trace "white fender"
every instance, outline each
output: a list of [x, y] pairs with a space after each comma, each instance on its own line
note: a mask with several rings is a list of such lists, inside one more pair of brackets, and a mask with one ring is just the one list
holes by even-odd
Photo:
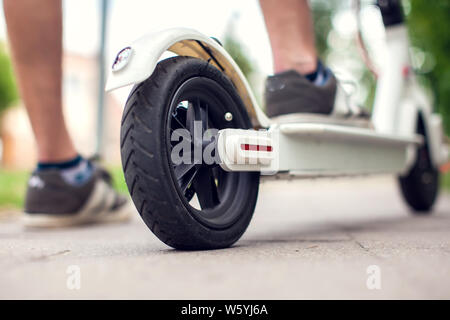
[[170, 51], [178, 55], [195, 57], [207, 61], [224, 72], [234, 84], [240, 96], [255, 127], [269, 127], [271, 121], [260, 108], [243, 74], [237, 65], [223, 47], [214, 40], [192, 29], [182, 28], [173, 28], [146, 35], [134, 42], [129, 46], [131, 50], [125, 62], [118, 68], [111, 70], [107, 81], [106, 90], [109, 91], [121, 87], [132, 84], [140, 83], [150, 77], [164, 52]]

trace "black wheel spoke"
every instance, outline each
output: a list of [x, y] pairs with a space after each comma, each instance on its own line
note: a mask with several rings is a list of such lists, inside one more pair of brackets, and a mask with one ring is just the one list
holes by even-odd
[[186, 124], [187, 128], [193, 137], [194, 133], [194, 125], [196, 114], [194, 106], [192, 103], [189, 103], [186, 116]]
[[198, 173], [200, 167], [196, 167], [186, 172], [178, 181], [178, 182], [183, 193], [185, 193], [188, 188], [191, 184], [194, 179]]
[[181, 180], [195, 165], [194, 163], [188, 163], [190, 164], [185, 163], [181, 163], [181, 164], [175, 166], [174, 168], [174, 172], [177, 179], [177, 180]]
[[222, 197], [221, 199], [224, 189], [224, 181], [222, 172], [223, 172], [221, 168], [217, 166], [210, 168], [216, 187], [217, 198], [220, 203], [222, 199]]
[[[178, 130], [176, 131], [172, 129], [170, 129], [171, 133], [171, 139], [172, 137], [176, 140], [174, 141], [179, 141], [179, 139], [182, 139], [188, 142], [192, 143], [191, 135], [187, 132], [183, 130]], [[178, 129], [180, 129], [179, 127]]]
[[195, 111], [198, 115], [196, 119], [197, 121], [201, 121], [202, 122], [202, 126], [203, 134], [208, 128], [208, 106], [206, 103], [202, 103], [200, 99], [197, 99], [195, 106], [196, 105], [197, 106]]
[[[182, 182], [182, 187], [183, 193], [192, 182], [199, 202], [202, 209], [214, 207], [220, 203], [217, 184], [218, 178], [218, 173], [206, 166], [202, 166], [198, 164], [194, 164], [190, 166], [185, 164], [174, 167], [176, 177]], [[202, 145], [203, 136], [197, 137], [195, 134], [195, 123], [201, 122], [202, 135], [209, 127], [208, 122], [208, 104], [203, 102], [199, 97], [189, 102], [186, 114], [186, 127], [189, 131], [193, 139], [193, 143], [196, 145]], [[194, 173], [191, 171], [193, 166], [197, 166]]]
[[172, 112], [172, 119], [176, 121], [175, 127], [170, 128], [172, 129], [172, 130], [181, 128], [184, 129], [188, 130], [186, 123], [186, 114], [187, 110], [185, 107], [179, 106]]
[[216, 205], [220, 203], [219, 190], [217, 183], [218, 181], [214, 176], [214, 174], [212, 170], [212, 168], [209, 168], [212, 184], [212, 188], [211, 193], [212, 191], [212, 197], [214, 200]]
[[206, 167], [202, 167], [199, 171], [194, 180], [193, 184], [196, 191], [197, 197], [199, 202], [202, 209], [212, 208], [216, 206], [219, 202], [216, 183], [215, 182], [212, 173], [210, 169]]
[[175, 119], [175, 121], [179, 124], [181, 128], [188, 130], [185, 125], [183, 125], [179, 119], [178, 120], [177, 115], [176, 117], [174, 114], [173, 119]]
[[189, 105], [187, 113], [187, 124], [191, 134], [193, 134], [194, 126], [194, 121], [201, 122], [202, 126], [202, 130], [205, 131], [208, 129], [208, 105], [204, 103], [199, 99], [198, 98], [194, 101], [189, 103]]

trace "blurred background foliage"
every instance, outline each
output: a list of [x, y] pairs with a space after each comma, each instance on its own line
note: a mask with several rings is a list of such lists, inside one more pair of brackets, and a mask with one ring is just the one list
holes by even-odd
[[255, 97], [260, 105], [262, 105], [262, 96], [258, 92], [258, 85], [256, 79], [260, 76], [259, 71], [257, 66], [250, 56], [246, 52], [245, 44], [240, 41], [237, 36], [235, 28], [237, 22], [240, 18], [239, 14], [233, 13], [230, 18], [224, 35], [222, 44], [225, 49], [230, 55], [234, 60], [240, 68], [242, 72], [247, 79], [252, 89], [255, 93]]
[[254, 71], [255, 73], [255, 66], [254, 64], [244, 51], [241, 43], [236, 39], [231, 32], [228, 32], [224, 38], [223, 45], [227, 52], [232, 56], [235, 61], [239, 66], [244, 75], [249, 79]]
[[11, 63], [9, 56], [6, 51], [4, 45], [0, 42], [0, 115], [18, 99], [18, 96], [14, 80], [12, 68]]
[[436, 110], [442, 114], [447, 135], [450, 135], [450, 1], [446, 0], [410, 0], [403, 1], [406, 14], [412, 47], [418, 52], [418, 58], [422, 60], [419, 68], [417, 71], [423, 83], [427, 86], [431, 88], [435, 98], [435, 104]]
[[[412, 61], [413, 67], [421, 83], [426, 87], [430, 89], [434, 97], [435, 110], [442, 114], [447, 135], [450, 136], [450, 0], [403, 0], [402, 2], [410, 36]], [[312, 0], [311, 5], [314, 17], [314, 24], [316, 35], [316, 44], [322, 59], [326, 61], [332, 50], [329, 41], [330, 34], [334, 32], [332, 20], [336, 12], [349, 5], [349, 1], [340, 1]], [[363, 100], [366, 107], [370, 108], [373, 103], [376, 85], [375, 78], [366, 68], [359, 79], [361, 87], [365, 87], [366, 95]], [[362, 63], [361, 58], [355, 55], [356, 51], [352, 49], [346, 53]], [[362, 1], [364, 6], [375, 1]]]

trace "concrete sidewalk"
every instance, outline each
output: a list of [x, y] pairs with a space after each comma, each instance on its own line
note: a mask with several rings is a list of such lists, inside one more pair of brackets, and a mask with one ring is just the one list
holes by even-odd
[[[42, 231], [25, 230], [15, 218], [0, 221], [0, 298], [70, 298], [205, 299], [230, 299], [375, 298], [450, 298], [450, 194], [442, 194], [433, 214], [429, 216], [411, 216], [401, 199], [394, 179], [387, 177], [322, 180], [300, 180], [289, 182], [266, 182], [261, 185], [259, 202], [252, 223], [243, 238], [233, 248], [202, 252], [178, 252], [167, 247], [151, 233], [137, 215], [131, 223], [120, 225], [100, 225], [77, 229]], [[368, 278], [367, 267], [377, 265], [381, 272], [381, 289], [368, 290], [366, 283]], [[80, 290], [69, 290], [67, 284], [72, 264], [80, 268]]]

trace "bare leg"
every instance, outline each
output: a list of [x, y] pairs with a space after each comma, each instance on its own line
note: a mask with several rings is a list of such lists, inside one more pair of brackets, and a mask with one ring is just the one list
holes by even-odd
[[22, 98], [25, 104], [36, 139], [38, 148], [38, 160], [42, 162], [53, 162], [64, 161], [75, 157], [77, 153], [69, 136], [63, 116], [61, 87], [62, 73], [62, 9], [60, 0], [46, 0], [42, 1], [30, 0], [4, 0], [4, 9], [15, 68]]
[[317, 54], [315, 44], [313, 27], [311, 15], [307, 0], [260, 0], [260, 5], [262, 9], [271, 44], [273, 56], [275, 73], [281, 72], [293, 69], [302, 74], [310, 73], [315, 71], [317, 66]]

